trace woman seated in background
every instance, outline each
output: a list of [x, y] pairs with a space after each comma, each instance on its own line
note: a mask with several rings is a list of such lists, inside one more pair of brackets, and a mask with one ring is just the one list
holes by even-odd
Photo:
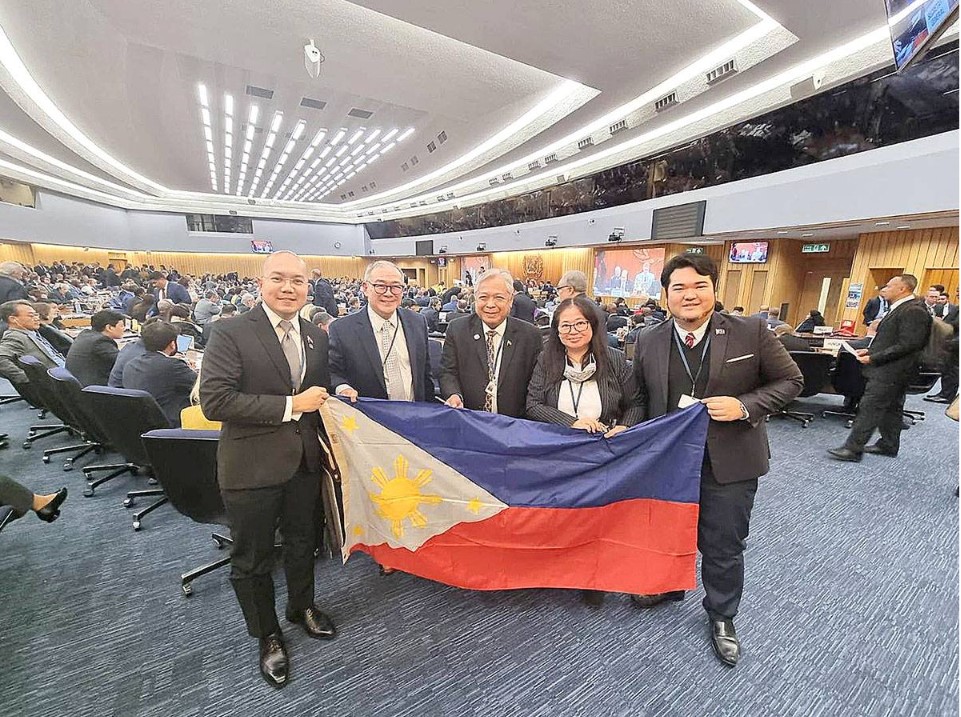
[[66, 498], [68, 492], [66, 486], [53, 494], [36, 494], [24, 486], [10, 478], [0, 475], [0, 506], [10, 506], [14, 511], [8, 515], [0, 515], [0, 530], [9, 522], [21, 517], [31, 510], [37, 514], [38, 518], [46, 522], [53, 522], [60, 514], [59, 508]]
[[[635, 378], [621, 351], [607, 347], [607, 335], [590, 300], [581, 295], [561, 302], [553, 315], [550, 334], [534, 369], [528, 390], [526, 410], [528, 419], [564, 425], [592, 433], [603, 433], [610, 438], [641, 421], [642, 409], [637, 402]], [[593, 606], [599, 606], [603, 600], [603, 593], [598, 591], [582, 591], [584, 601]]]
[[221, 423], [207, 419], [202, 410], [200, 403], [199, 387], [200, 385], [200, 371], [190, 393], [190, 399], [191, 405], [181, 410], [181, 428], [189, 430], [221, 430]]
[[797, 326], [796, 333], [811, 333], [815, 327], [825, 326], [825, 321], [823, 315], [816, 309], [810, 311], [809, 316]]
[[147, 314], [154, 308], [155, 298], [153, 294], [145, 293], [131, 306], [130, 313], [131, 318], [141, 323], [145, 322]]
[[40, 327], [37, 332], [52, 345], [58, 351], [65, 356], [73, 343], [73, 339], [61, 330], [63, 325], [59, 326], [59, 315], [58, 308], [53, 304], [42, 302], [34, 303], [34, 308], [40, 318]]

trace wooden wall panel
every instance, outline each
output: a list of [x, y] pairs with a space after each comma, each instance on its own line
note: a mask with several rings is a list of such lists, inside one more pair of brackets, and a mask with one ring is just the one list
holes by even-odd
[[858, 308], [843, 308], [843, 318], [860, 321], [864, 304], [876, 294], [877, 287], [899, 272], [913, 273], [920, 281], [919, 291], [923, 292], [929, 283], [944, 283], [953, 300], [958, 285], [959, 237], [958, 227], [944, 227], [932, 229], [880, 232], [860, 235], [858, 249], [853, 261], [850, 282], [863, 284], [863, 291]]

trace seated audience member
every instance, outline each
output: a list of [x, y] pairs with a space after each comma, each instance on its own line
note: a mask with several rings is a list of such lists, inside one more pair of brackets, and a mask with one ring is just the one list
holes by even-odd
[[628, 326], [629, 322], [628, 318], [624, 315], [620, 314], [618, 309], [608, 304], [605, 307], [605, 311], [611, 308], [606, 324], [606, 331], [610, 333], [615, 332], [619, 329]]
[[427, 323], [429, 333], [438, 331], [439, 316], [441, 305], [439, 298], [430, 298], [428, 307], [423, 309], [420, 313]]
[[730, 315], [735, 316], [744, 316], [744, 307], [740, 306], [736, 306], [731, 310]]
[[760, 318], [766, 321], [769, 317], [769, 306], [765, 305], [761, 305], [758, 312], [752, 315], [752, 317]]
[[448, 324], [454, 320], [471, 315], [468, 309], [468, 303], [465, 299], [460, 299], [455, 303], [457, 304], [456, 311], [450, 312], [446, 318]]
[[130, 284], [127, 288], [130, 294], [123, 302], [122, 309], [123, 313], [130, 317], [131, 311], [134, 306], [143, 296], [145, 292], [144, 288], [135, 284]]
[[125, 329], [125, 317], [121, 313], [111, 310], [101, 310], [91, 317], [91, 328], [80, 333], [67, 354], [66, 359], [66, 367], [83, 386], [96, 385], [106, 386], [119, 353], [117, 342], [123, 336]]
[[796, 330], [797, 333], [809, 333], [813, 332], [814, 327], [825, 326], [825, 321], [823, 315], [816, 309], [812, 309], [806, 319], [799, 324]]
[[[527, 393], [526, 414], [529, 419], [563, 425], [593, 433], [603, 432], [609, 438], [642, 420], [643, 408], [635, 402], [636, 387], [634, 375], [621, 352], [606, 345], [606, 333], [590, 300], [581, 295], [561, 302], [554, 314], [548, 338], [535, 366]], [[599, 605], [604, 594], [594, 591], [584, 591], [583, 598], [591, 605]]]
[[161, 319], [145, 326], [140, 334], [146, 352], [132, 359], [123, 369], [123, 388], [147, 391], [153, 396], [173, 427], [180, 427], [181, 411], [190, 405], [190, 393], [196, 380], [196, 375], [182, 360], [172, 357], [176, 353], [178, 332], [177, 327]]
[[774, 334], [789, 352], [794, 351], [808, 352], [813, 350], [808, 342], [804, 339], [793, 334], [792, 330], [789, 324], [783, 323], [774, 328]]
[[73, 343], [73, 339], [62, 330], [58, 320], [59, 316], [57, 306], [43, 302], [34, 303], [34, 307], [40, 318], [40, 324], [39, 333], [61, 354], [66, 355]]
[[66, 498], [69, 490], [65, 487], [52, 494], [36, 494], [21, 484], [6, 476], [0, 475], [0, 506], [11, 506], [14, 510], [13, 519], [18, 519], [30, 511], [36, 512], [38, 518], [45, 522], [53, 522], [60, 514], [59, 508]]
[[143, 323], [149, 314], [155, 314], [155, 297], [151, 294], [145, 292], [139, 299], [132, 304], [130, 309], [129, 314], [134, 320]]
[[[119, 352], [109, 376], [107, 385], [111, 387], [119, 388], [123, 387], [122, 377], [124, 368], [132, 359], [145, 353], [146, 351], [142, 337], [126, 344]], [[158, 317], [151, 317], [143, 324], [142, 328], [159, 320]]]
[[329, 325], [333, 319], [333, 318], [325, 309], [321, 308], [315, 312], [311, 319], [312, 323], [320, 327], [326, 331], [328, 331]]
[[212, 317], [221, 313], [222, 308], [219, 294], [215, 291], [207, 291], [202, 299], [199, 300], [194, 310], [194, 317], [197, 324], [201, 326], [205, 325]]
[[632, 327], [625, 337], [624, 341], [624, 345], [636, 343], [638, 337], [645, 327], [645, 320], [650, 314], [650, 309], [646, 307], [642, 307], [641, 311], [631, 317]]
[[460, 287], [455, 287], [444, 293], [447, 299], [442, 306], [441, 311], [451, 313], [457, 311], [457, 304], [461, 289]]
[[777, 326], [786, 323], [780, 320], [779, 316], [780, 310], [777, 308], [770, 308], [767, 313], [766, 323], [767, 323], [769, 329], [773, 330]]
[[514, 280], [513, 285], [515, 294], [511, 310], [511, 316], [520, 319], [529, 323], [533, 323], [537, 307], [534, 301], [527, 292], [524, 284], [519, 280]]
[[181, 428], [189, 430], [221, 430], [222, 426], [221, 422], [208, 420], [201, 409], [199, 392], [200, 378], [199, 373], [189, 396], [190, 405], [181, 411]]
[[15, 300], [0, 304], [0, 321], [5, 321], [8, 327], [0, 340], [0, 374], [14, 384], [24, 384], [29, 382], [27, 376], [19, 364], [19, 359], [25, 355], [35, 356], [47, 368], [65, 365], [65, 358], [48, 341], [39, 334], [40, 323], [39, 316], [31, 303], [24, 300]]

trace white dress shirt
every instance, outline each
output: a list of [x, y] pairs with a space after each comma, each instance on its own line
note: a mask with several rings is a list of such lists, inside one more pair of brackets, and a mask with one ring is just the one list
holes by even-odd
[[[564, 378], [560, 385], [558, 399], [558, 409], [566, 414], [587, 419], [599, 420], [602, 412], [602, 406], [597, 380], [591, 379], [580, 384], [575, 384]], [[573, 405], [577, 398], [577, 408]]]
[[675, 329], [683, 344], [687, 334], [690, 333], [694, 334], [694, 346], [698, 345], [704, 337], [710, 324], [710, 318], [707, 318], [702, 325], [693, 331], [689, 331], [680, 327], [676, 321], [674, 323]]
[[[302, 339], [300, 332], [299, 316], [295, 316], [294, 318], [289, 320], [292, 325], [290, 333], [301, 353], [301, 383], [306, 373], [306, 357]], [[262, 303], [261, 305], [271, 324], [278, 339], [278, 343], [282, 343], [285, 332], [279, 325], [284, 319], [269, 308], [266, 303]], [[292, 413], [292, 396], [287, 396], [284, 415], [281, 421], [286, 422], [293, 420], [299, 420], [303, 413]]]
[[389, 319], [385, 319], [379, 315], [368, 305], [367, 311], [382, 364], [382, 368], [387, 359], [387, 351], [382, 344], [381, 337], [382, 326], [389, 320], [396, 328], [396, 334], [391, 351], [392, 355], [398, 357], [401, 378], [405, 387], [405, 400], [412, 401], [414, 394], [412, 369], [403, 326], [397, 311]]

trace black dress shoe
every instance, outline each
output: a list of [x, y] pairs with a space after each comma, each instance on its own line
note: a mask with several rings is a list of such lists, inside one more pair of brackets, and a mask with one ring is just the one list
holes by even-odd
[[60, 505], [64, 502], [68, 494], [67, 488], [63, 487], [57, 492], [52, 500], [43, 507], [36, 511], [38, 518], [49, 523], [54, 521], [60, 514], [59, 509]]
[[924, 401], [945, 404], [951, 403], [953, 399], [948, 398], [938, 395], [934, 395], [932, 396], [927, 396], [923, 398]]
[[281, 688], [287, 684], [289, 671], [289, 660], [281, 632], [277, 631], [260, 640], [260, 671], [265, 680], [274, 687]]
[[287, 612], [287, 619], [291, 622], [296, 623], [301, 625], [308, 636], [317, 639], [323, 639], [327, 640], [332, 639], [336, 636], [336, 629], [330, 618], [318, 608], [315, 606], [311, 606], [300, 612]]
[[720, 620], [711, 620], [711, 639], [713, 648], [717, 656], [724, 664], [732, 667], [736, 665], [740, 657], [740, 646], [732, 619], [722, 619]]
[[664, 593], [647, 595], [631, 595], [631, 599], [635, 606], [646, 609], [652, 608], [664, 602], [671, 601], [682, 601], [685, 596], [685, 591], [673, 591]]
[[862, 453], [852, 451], [844, 447], [831, 449], [827, 451], [831, 457], [837, 460], [852, 462], [860, 462], [862, 459]]
[[606, 592], [593, 590], [582, 590], [581, 593], [582, 601], [586, 604], [592, 607], [597, 608], [601, 607], [603, 603]]
[[878, 443], [870, 445], [866, 446], [863, 450], [864, 453], [879, 455], [890, 457], [897, 457], [897, 451], [893, 451]]

